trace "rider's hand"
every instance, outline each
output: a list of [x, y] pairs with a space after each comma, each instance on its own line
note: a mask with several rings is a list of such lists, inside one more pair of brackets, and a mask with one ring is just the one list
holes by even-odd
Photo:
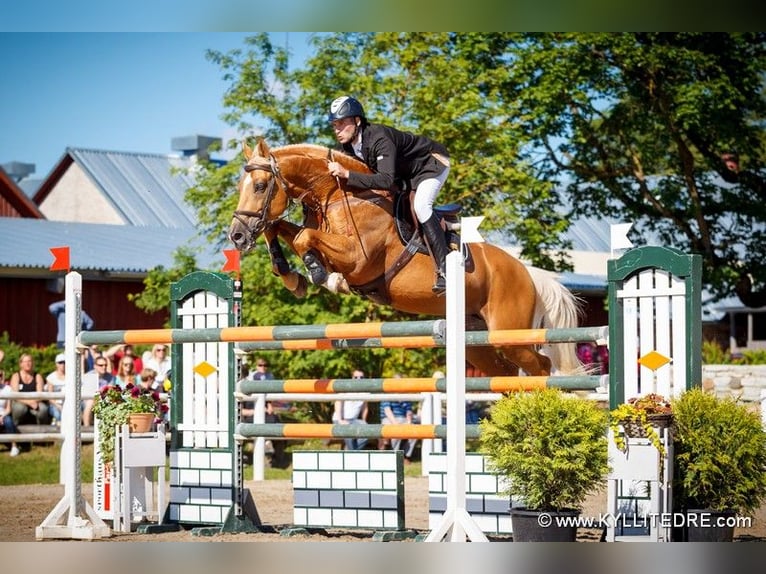
[[339, 177], [344, 179], [348, 179], [349, 175], [349, 170], [343, 167], [340, 163], [336, 162], [328, 162], [328, 170], [330, 174], [334, 177]]

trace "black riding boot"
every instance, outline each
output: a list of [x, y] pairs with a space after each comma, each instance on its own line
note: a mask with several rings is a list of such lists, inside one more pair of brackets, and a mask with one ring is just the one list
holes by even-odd
[[446, 287], [445, 275], [446, 269], [446, 257], [449, 252], [444, 232], [436, 215], [434, 214], [426, 221], [421, 223], [424, 235], [436, 267], [436, 280], [431, 290], [438, 295], [444, 294]]

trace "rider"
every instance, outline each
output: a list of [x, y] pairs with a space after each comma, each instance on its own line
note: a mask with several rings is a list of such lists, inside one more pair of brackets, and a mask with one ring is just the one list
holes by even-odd
[[447, 178], [450, 169], [449, 154], [443, 145], [424, 136], [402, 131], [384, 125], [367, 122], [362, 104], [353, 97], [341, 96], [331, 103], [328, 119], [344, 152], [361, 160], [375, 172], [370, 174], [346, 170], [340, 163], [331, 161], [328, 167], [331, 175], [345, 179], [350, 187], [361, 189], [382, 189], [398, 191], [397, 183], [404, 190], [415, 189], [413, 207], [436, 266], [436, 280], [432, 288], [433, 293], [442, 294], [445, 290], [445, 258], [449, 251], [443, 231], [432, 207], [436, 196]]

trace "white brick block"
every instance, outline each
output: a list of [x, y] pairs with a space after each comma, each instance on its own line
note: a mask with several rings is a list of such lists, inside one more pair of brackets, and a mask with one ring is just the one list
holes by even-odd
[[171, 466], [174, 466], [182, 468], [189, 468], [189, 457], [190, 453], [187, 451], [171, 451]]
[[199, 470], [194, 470], [186, 469], [181, 471], [178, 484], [183, 485], [199, 485]]
[[296, 471], [294, 470], [292, 474], [292, 480], [293, 488], [296, 489], [306, 488], [306, 471]]
[[354, 509], [332, 509], [332, 523], [334, 526], [357, 527], [357, 511]]
[[337, 471], [332, 473], [332, 489], [338, 489], [351, 490], [356, 489], [356, 472], [350, 471]]
[[306, 524], [313, 525], [331, 525], [332, 516], [331, 509], [319, 508], [307, 509], [307, 520]]
[[498, 516], [498, 532], [512, 534], [512, 528], [510, 514], [506, 515], [504, 514]]
[[190, 505], [180, 505], [179, 508], [179, 522], [200, 522], [199, 517], [200, 515], [198, 506]]
[[295, 507], [293, 509], [293, 524], [301, 526], [307, 525], [307, 508]]
[[189, 502], [193, 504], [198, 504], [205, 505], [210, 504], [210, 489], [206, 488], [190, 488]]
[[381, 511], [371, 510], [358, 510], [358, 522], [360, 527], [371, 528], [378, 528], [383, 527], [383, 514]]
[[474, 493], [489, 493], [493, 494], [497, 493], [497, 481], [493, 475], [472, 475], [470, 479], [470, 491]]
[[384, 451], [374, 452], [374, 451], [370, 453], [370, 470], [392, 471], [396, 471], [396, 452], [392, 451]]
[[384, 472], [383, 475], [383, 488], [389, 490], [397, 490], [397, 476], [395, 472]]
[[444, 485], [444, 475], [440, 474], [434, 474], [429, 471], [428, 481], [429, 485], [429, 492], [433, 493], [437, 493], [446, 492], [446, 489]]
[[208, 468], [221, 469], [232, 469], [232, 465], [233, 463], [231, 454], [227, 452], [214, 452], [210, 454], [210, 460]]
[[361, 452], [344, 452], [344, 466], [346, 470], [367, 470], [370, 464], [369, 455], [365, 450]]
[[382, 473], [378, 472], [359, 472], [357, 478], [357, 485], [359, 489], [379, 490], [383, 488]]
[[318, 468], [317, 459], [317, 453], [313, 452], [300, 452], [293, 452], [293, 470], [314, 470]]
[[399, 527], [399, 522], [397, 512], [393, 510], [382, 511], [383, 527], [388, 528], [395, 529]]
[[331, 488], [331, 473], [324, 471], [308, 471], [306, 474], [306, 488]]
[[200, 469], [205, 469], [210, 468], [211, 461], [210, 452], [208, 451], [200, 451], [196, 452], [190, 452], [190, 467]]
[[233, 472], [230, 470], [224, 470], [220, 472], [220, 480], [222, 486], [233, 486], [234, 482]]
[[221, 486], [221, 476], [219, 471], [215, 470], [200, 470], [200, 483], [205, 485], [214, 486]]
[[343, 461], [343, 453], [339, 451], [337, 452], [320, 452], [318, 455], [318, 468], [322, 470], [341, 470], [344, 468]]
[[496, 515], [478, 514], [471, 514], [472, 519], [480, 529], [484, 532], [497, 532], [497, 520]]

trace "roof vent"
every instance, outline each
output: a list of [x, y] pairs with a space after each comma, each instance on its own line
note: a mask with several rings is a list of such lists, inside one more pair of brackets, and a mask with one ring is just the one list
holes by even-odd
[[184, 157], [195, 157], [201, 160], [209, 160], [209, 148], [212, 144], [216, 143], [220, 145], [222, 141], [220, 138], [198, 135], [191, 136], [173, 137], [171, 143], [171, 149], [175, 151], [180, 151]]
[[16, 182], [20, 181], [31, 174], [35, 173], [36, 169], [35, 164], [29, 163], [24, 163], [16, 161], [13, 161], [2, 165], [3, 170]]

